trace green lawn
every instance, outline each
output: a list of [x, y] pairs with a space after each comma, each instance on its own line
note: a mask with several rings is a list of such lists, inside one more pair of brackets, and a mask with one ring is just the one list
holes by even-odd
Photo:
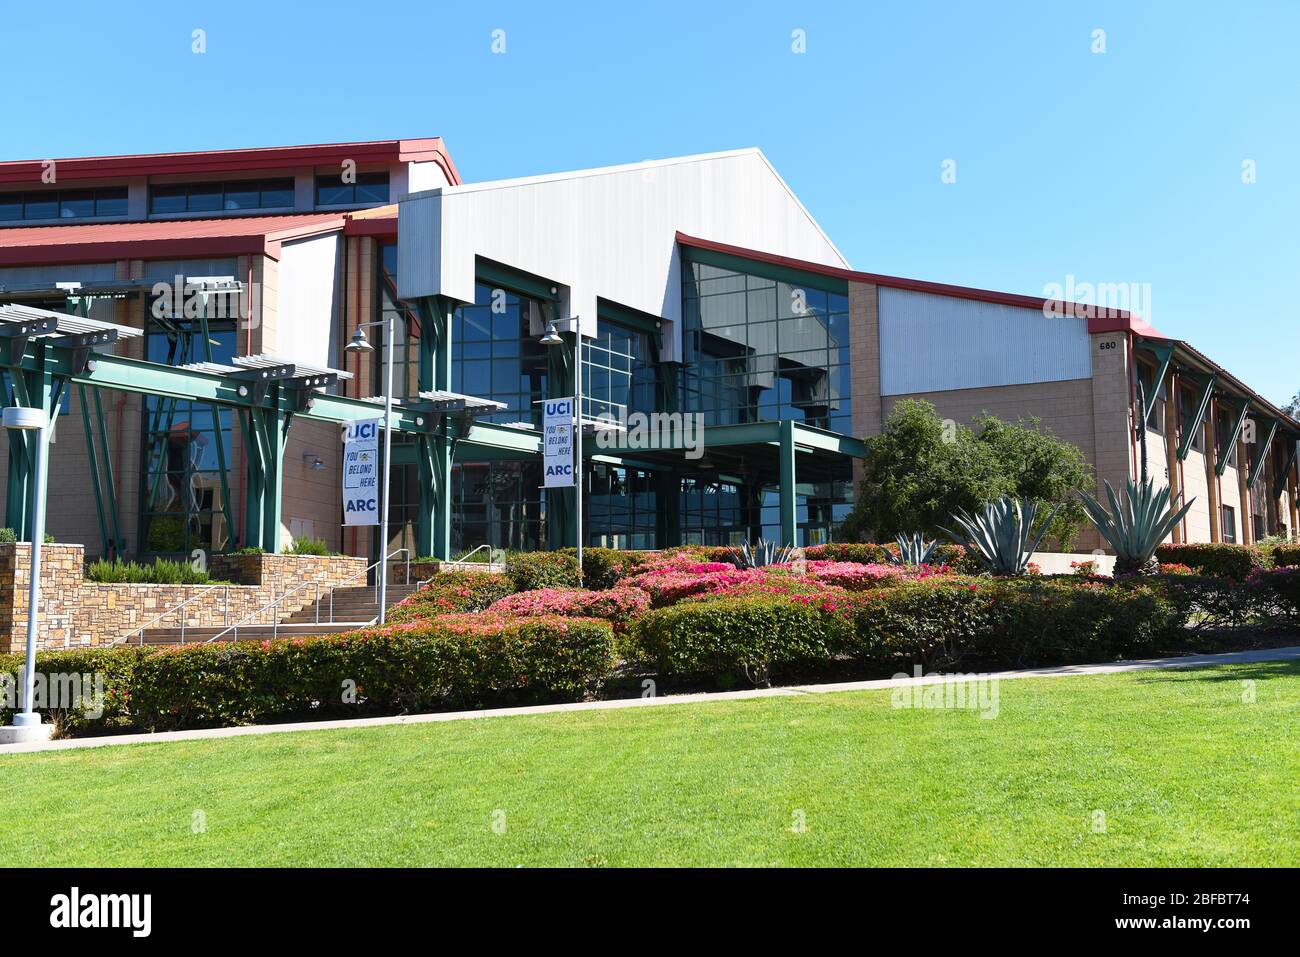
[[[1032, 865], [1300, 865], [1300, 666], [1292, 663], [1003, 682], [995, 720], [967, 712], [894, 709], [888, 692], [866, 692], [105, 748], [0, 758], [0, 857], [9, 865]], [[1254, 680], [1255, 702], [1242, 701], [1245, 679]], [[1105, 814], [1105, 833], [1094, 832], [1095, 811]], [[801, 811], [807, 829], [791, 829]], [[196, 811], [207, 827], [195, 834]]]

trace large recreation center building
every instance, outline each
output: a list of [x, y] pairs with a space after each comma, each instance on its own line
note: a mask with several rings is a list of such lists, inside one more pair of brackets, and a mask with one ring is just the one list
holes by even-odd
[[[1139, 470], [1134, 422], [1146, 422], [1152, 472], [1195, 502], [1175, 540], [1241, 542], [1296, 533], [1298, 422], [1199, 351], [1128, 312], [854, 271], [759, 150], [752, 149], [493, 182], [464, 182], [439, 138], [274, 148], [0, 163], [0, 338], [5, 404], [45, 406], [57, 418], [50, 453], [48, 529], [58, 541], [86, 543], [86, 553], [143, 556], [282, 549], [305, 537], [354, 556], [379, 553], [370, 527], [343, 526], [341, 424], [381, 412], [388, 319], [392, 319], [395, 395], [390, 548], [446, 558], [477, 546], [530, 549], [573, 544], [573, 508], [582, 503], [587, 544], [635, 549], [765, 538], [804, 545], [831, 540], [853, 504], [855, 465], [897, 401], [924, 397], [944, 416], [967, 423], [984, 411], [1008, 420], [1032, 416], [1083, 451], [1101, 480], [1119, 485]], [[572, 393], [578, 340], [587, 424], [581, 492], [542, 488], [540, 403]], [[4, 524], [28, 536], [35, 440], [17, 433], [0, 438]], [[638, 445], [626, 423], [637, 413], [678, 413], [704, 423], [698, 448], [674, 435]], [[344, 351], [360, 327], [374, 351]], [[563, 347], [541, 344], [553, 325]]]

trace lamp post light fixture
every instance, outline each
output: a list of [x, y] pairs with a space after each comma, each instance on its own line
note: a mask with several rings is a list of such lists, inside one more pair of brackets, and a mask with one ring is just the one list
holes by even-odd
[[[3, 427], [10, 429], [33, 432], [37, 447], [31, 485], [32, 531], [30, 547], [30, 564], [27, 625], [22, 700], [23, 710], [14, 715], [11, 727], [0, 728], [0, 744], [49, 739], [53, 725], [42, 725], [40, 715], [34, 711], [34, 695], [36, 656], [36, 642], [40, 601], [41, 550], [45, 532], [45, 510], [46, 498], [43, 487], [48, 467], [48, 440], [49, 417], [43, 409], [26, 407], [5, 407], [2, 416]], [[11, 444], [10, 455], [15, 454], [15, 448]]]
[[389, 314], [388, 319], [359, 323], [349, 342], [345, 347], [345, 352], [363, 355], [374, 351], [364, 332], [365, 327], [381, 325], [385, 326], [385, 347], [386, 361], [384, 397], [384, 446], [380, 527], [380, 555], [378, 591], [378, 625], [384, 625], [386, 618], [388, 538], [391, 456], [391, 421], [393, 401], [393, 351], [394, 329], [393, 315]]
[[[583, 449], [582, 408], [583, 396], [582, 373], [582, 336], [579, 319], [573, 317], [564, 321], [572, 326], [575, 338], [574, 363], [574, 414], [573, 419], [575, 460], [574, 481], [576, 559], [581, 572], [583, 557]], [[563, 345], [555, 320], [547, 322], [546, 332], [539, 340], [540, 344], [547, 347]]]

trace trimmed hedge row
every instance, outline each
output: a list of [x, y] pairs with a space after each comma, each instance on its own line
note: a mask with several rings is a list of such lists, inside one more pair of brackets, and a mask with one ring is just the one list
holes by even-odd
[[1183, 564], [1202, 574], [1226, 578], [1241, 582], [1250, 577], [1256, 569], [1263, 567], [1267, 564], [1263, 550], [1253, 546], [1219, 543], [1196, 543], [1192, 544], [1165, 544], [1158, 547], [1156, 555], [1161, 564]]
[[486, 572], [460, 570], [439, 573], [423, 588], [394, 605], [385, 617], [388, 622], [394, 624], [430, 619], [438, 615], [484, 611], [496, 601], [514, 592], [515, 588], [508, 576]]
[[[40, 672], [106, 673], [106, 708], [97, 720], [63, 709], [40, 709], [64, 735], [109, 730], [156, 731], [244, 724], [292, 717], [463, 708], [554, 700], [576, 701], [595, 691], [614, 669], [614, 635], [607, 621], [552, 617], [523, 618], [486, 629], [447, 619], [327, 637], [276, 641], [203, 644], [163, 648], [115, 648], [96, 651], [38, 654]], [[0, 657], [0, 670], [21, 673], [22, 655]]]
[[574, 588], [582, 586], [582, 573], [576, 558], [576, 553], [556, 552], [515, 552], [508, 555], [506, 560], [505, 575], [514, 591], [528, 591], [546, 588]]
[[795, 673], [839, 661], [862, 665], [947, 667], [970, 657], [987, 666], [1025, 667], [1113, 660], [1156, 650], [1176, 650], [1186, 645], [1185, 608], [1169, 598], [1159, 583], [1132, 582], [1121, 586], [1065, 579], [982, 579], [938, 578], [907, 582], [831, 604], [821, 600], [767, 596], [728, 598], [679, 604], [647, 613], [633, 629], [633, 647], [663, 671], [708, 676], [742, 673], [754, 680], [773, 674]]

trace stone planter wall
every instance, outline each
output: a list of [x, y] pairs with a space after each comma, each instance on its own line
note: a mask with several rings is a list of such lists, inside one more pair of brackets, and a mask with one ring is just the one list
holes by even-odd
[[[309, 584], [282, 603], [278, 610], [281, 618], [314, 602], [318, 583], [321, 592], [362, 572], [367, 564], [363, 558], [278, 555], [243, 555], [215, 556], [211, 570], [213, 577], [240, 583], [227, 586], [193, 585], [107, 584], [86, 581], [84, 549], [82, 545], [52, 544], [42, 547], [40, 648], [54, 650], [108, 645], [192, 597], [192, 603], [157, 622], [155, 627], [179, 627], [183, 615], [186, 627], [218, 626], [239, 621], [301, 584]], [[25, 644], [31, 547], [25, 543], [0, 545], [0, 652], [21, 651]]]

